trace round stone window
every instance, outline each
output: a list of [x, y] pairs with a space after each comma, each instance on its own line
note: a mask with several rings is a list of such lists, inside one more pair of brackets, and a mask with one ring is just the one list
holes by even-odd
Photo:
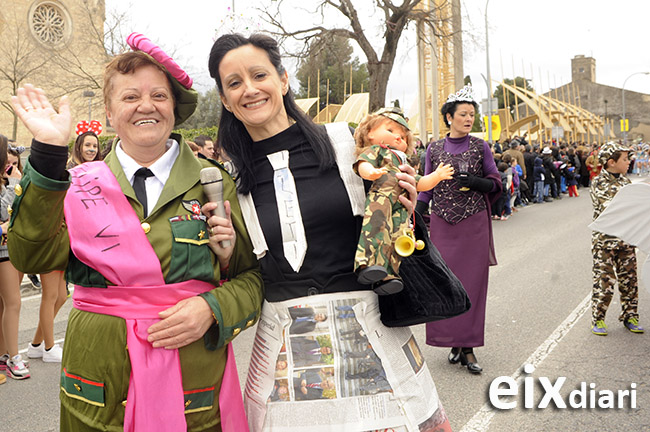
[[43, 1], [34, 3], [30, 9], [29, 16], [29, 24], [32, 32], [38, 41], [50, 47], [57, 47], [65, 44], [69, 39], [71, 32], [71, 20], [69, 15], [65, 9], [60, 3], [52, 1]]

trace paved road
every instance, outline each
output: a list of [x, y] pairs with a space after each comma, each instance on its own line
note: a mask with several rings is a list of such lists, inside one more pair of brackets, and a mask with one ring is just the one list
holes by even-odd
[[[590, 233], [586, 225], [591, 219], [591, 206], [588, 194], [583, 189], [579, 197], [524, 208], [506, 222], [493, 222], [499, 265], [491, 269], [486, 329], [486, 346], [476, 351], [484, 372], [481, 376], [473, 376], [460, 366], [446, 363], [447, 349], [424, 346], [424, 325], [413, 327], [434, 378], [454, 431], [494, 431], [499, 432], [542, 431], [650, 431], [650, 398], [648, 360], [650, 335], [632, 335], [616, 321], [620, 305], [616, 298], [606, 319], [611, 333], [606, 338], [591, 335], [588, 297], [591, 287]], [[491, 383], [498, 377], [517, 376], [526, 362], [536, 365], [533, 374], [523, 374], [534, 379], [534, 400], [536, 406], [543, 397], [543, 388], [537, 381], [546, 377], [553, 386], [559, 377], [567, 377], [559, 392], [567, 405], [569, 393], [584, 382], [588, 393], [593, 382], [595, 392], [629, 390], [636, 383], [636, 408], [630, 408], [629, 399], [623, 409], [524, 409], [523, 387], [514, 400], [519, 405], [513, 410], [495, 410], [490, 408], [488, 394]], [[21, 382], [11, 380], [0, 388], [0, 429], [10, 431], [57, 431], [59, 366], [32, 359], [32, 378]], [[25, 292], [21, 317], [20, 347], [25, 348], [36, 326], [39, 298]], [[248, 330], [236, 340], [235, 348], [243, 384], [254, 330]], [[642, 290], [640, 294], [641, 322], [650, 328], [650, 294]], [[56, 338], [63, 338], [65, 321], [70, 305], [68, 301], [55, 326]], [[638, 253], [639, 262], [645, 261], [645, 255]]]

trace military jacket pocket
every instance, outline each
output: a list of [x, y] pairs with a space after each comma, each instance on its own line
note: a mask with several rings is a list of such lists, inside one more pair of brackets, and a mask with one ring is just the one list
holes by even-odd
[[68, 397], [82, 401], [95, 406], [101, 407], [105, 406], [104, 384], [105, 383], [87, 379], [77, 375], [69, 373], [64, 367], [61, 373], [61, 389]]
[[185, 412], [186, 414], [211, 410], [214, 404], [214, 394], [215, 386], [194, 390], [184, 391], [184, 398]]
[[170, 268], [167, 279], [167, 283], [175, 283], [193, 279], [208, 281], [214, 279], [214, 272], [212, 251], [209, 247], [209, 238], [208, 229], [205, 216], [199, 215], [182, 215], [170, 219], [173, 240], [172, 244]]

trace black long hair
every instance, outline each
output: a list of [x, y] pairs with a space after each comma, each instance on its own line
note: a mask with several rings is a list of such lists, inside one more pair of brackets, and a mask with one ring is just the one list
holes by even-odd
[[[217, 148], [223, 148], [230, 157], [238, 170], [238, 191], [244, 194], [248, 193], [254, 189], [256, 184], [255, 175], [253, 168], [252, 146], [253, 142], [243, 123], [234, 116], [230, 111], [222, 109], [217, 138]], [[257, 33], [247, 38], [240, 34], [229, 34], [221, 36], [214, 43], [209, 56], [209, 69], [211, 77], [216, 81], [220, 94], [224, 95], [223, 86], [219, 72], [219, 66], [224, 57], [229, 51], [249, 44], [266, 52], [270, 61], [279, 75], [285, 74], [285, 70], [281, 62], [281, 56], [277, 42], [271, 37]], [[320, 169], [324, 170], [333, 167], [335, 163], [335, 157], [333, 148], [324, 129], [315, 124], [297, 105], [293, 96], [291, 89], [283, 97], [284, 106], [288, 116], [295, 121], [312, 147], [320, 162]]]

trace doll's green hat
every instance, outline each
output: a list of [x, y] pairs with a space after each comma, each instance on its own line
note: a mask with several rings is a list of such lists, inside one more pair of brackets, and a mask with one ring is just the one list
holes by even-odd
[[410, 128], [402, 110], [398, 107], [387, 107], [379, 109], [375, 114], [381, 115], [387, 117], [403, 126], [405, 129], [410, 131]]

